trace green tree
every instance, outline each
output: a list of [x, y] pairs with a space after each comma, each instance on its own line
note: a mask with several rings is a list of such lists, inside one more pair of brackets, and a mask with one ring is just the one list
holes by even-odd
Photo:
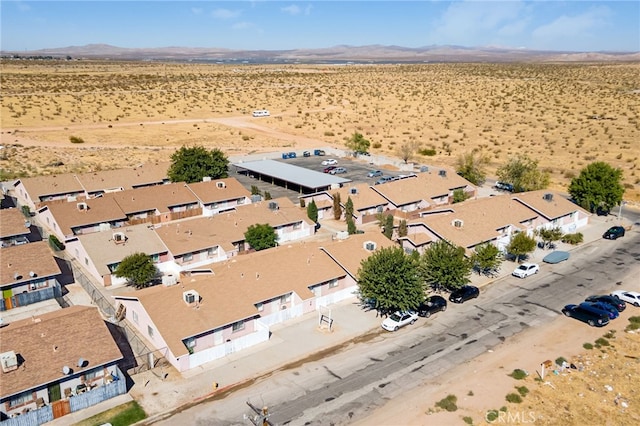
[[398, 235], [399, 237], [403, 237], [407, 236], [408, 232], [408, 231], [407, 221], [404, 219], [401, 220], [400, 221], [398, 227]]
[[348, 217], [346, 221], [347, 225], [347, 231], [349, 235], [351, 235], [356, 234], [357, 230], [357, 228], [354, 220], [350, 217]]
[[569, 186], [568, 191], [577, 204], [583, 208], [593, 213], [600, 209], [608, 212], [615, 206], [621, 203], [625, 189], [621, 182], [623, 174], [621, 169], [614, 168], [607, 163], [603, 162], [595, 162], [590, 164], [580, 172], [579, 176], [575, 177], [571, 182]]
[[261, 195], [261, 192], [259, 188], [255, 185], [251, 185], [251, 195]]
[[452, 245], [443, 240], [441, 240], [431, 244], [420, 257], [420, 273], [427, 285], [436, 290], [440, 290], [445, 289], [450, 291], [461, 287], [471, 281], [469, 277], [471, 273], [471, 263], [465, 256], [464, 248]]
[[413, 309], [424, 300], [424, 287], [418, 273], [418, 264], [414, 257], [406, 255], [401, 247], [389, 247], [379, 249], [362, 261], [358, 273], [358, 284], [361, 297], [375, 300], [375, 308], [384, 314], [398, 310], [406, 310]]
[[142, 288], [150, 286], [152, 284], [152, 280], [158, 275], [158, 271], [151, 257], [144, 253], [138, 252], [125, 257], [119, 264], [113, 274], [117, 277], [127, 278], [128, 284], [138, 288]]
[[530, 237], [524, 232], [520, 232], [512, 236], [510, 243], [506, 247], [507, 252], [515, 257], [513, 260], [519, 262], [522, 257], [534, 250], [536, 246], [536, 242], [534, 238]]
[[310, 203], [307, 206], [307, 216], [315, 223], [317, 223], [318, 219], [318, 209], [314, 199], [312, 199]]
[[351, 150], [355, 153], [360, 152], [368, 152], [370, 145], [370, 140], [365, 139], [363, 135], [355, 131], [354, 134], [346, 140], [345, 145]]
[[473, 149], [473, 151], [462, 154], [457, 158], [457, 173], [459, 174], [467, 180], [475, 185], [482, 185], [486, 179], [486, 167], [489, 162], [489, 157], [480, 153], [479, 151]]
[[471, 263], [474, 269], [480, 274], [490, 275], [498, 269], [501, 263], [501, 251], [494, 245], [489, 243], [485, 243], [474, 247], [474, 253], [471, 257]]
[[210, 151], [202, 146], [187, 147], [183, 146], [171, 155], [172, 164], [169, 166], [168, 175], [169, 179], [173, 182], [183, 182], [192, 183], [202, 181], [204, 177], [210, 177], [214, 179], [224, 178], [228, 177], [228, 166], [229, 162], [225, 155], [220, 150], [216, 148]]
[[252, 224], [244, 234], [245, 240], [254, 250], [258, 251], [276, 246], [278, 237], [273, 227], [268, 224]]
[[349, 219], [353, 220], [354, 211], [354, 207], [353, 202], [350, 196], [349, 196], [346, 203], [345, 204], [345, 212], [346, 220], [350, 220]]
[[384, 220], [383, 233], [387, 238], [391, 240], [393, 236], [394, 224], [394, 220], [393, 215], [389, 214], [384, 216]]
[[271, 200], [272, 198], [272, 194], [271, 196], [270, 192], [266, 191], [264, 193], [264, 199], [267, 200]]
[[468, 194], [462, 189], [455, 189], [453, 192], [453, 204], [464, 201], [469, 198]]
[[339, 221], [342, 215], [342, 210], [340, 193], [335, 193], [333, 197], [333, 211], [334, 219]]
[[544, 248], [550, 246], [552, 242], [561, 240], [563, 236], [563, 233], [561, 229], [557, 227], [550, 229], [540, 229], [537, 233], [542, 240]]
[[537, 190], [546, 188], [549, 184], [549, 174], [538, 169], [538, 162], [528, 157], [527, 155], [522, 154], [510, 159], [508, 163], [500, 167], [497, 171], [497, 175], [501, 181], [512, 184], [514, 188], [514, 192], [520, 192]]

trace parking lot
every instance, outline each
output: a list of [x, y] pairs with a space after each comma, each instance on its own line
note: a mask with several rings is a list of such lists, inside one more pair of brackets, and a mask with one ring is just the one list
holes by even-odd
[[[347, 172], [337, 175], [339, 177], [352, 180], [352, 184], [357, 184], [366, 183], [372, 186], [379, 177], [367, 177], [368, 173], [373, 170], [380, 170], [386, 175], [393, 176], [397, 176], [403, 173], [398, 171], [389, 171], [370, 163], [367, 156], [360, 156], [351, 158], [326, 155], [324, 156], [317, 156], [312, 153], [310, 157], [305, 157], [299, 155], [294, 158], [274, 158], [275, 161], [297, 166], [322, 173], [327, 166], [322, 164], [323, 161], [332, 158], [337, 160], [337, 166], [346, 168]], [[235, 167], [230, 167], [230, 177], [234, 177], [250, 191], [252, 186], [256, 186], [262, 193], [269, 192], [272, 198], [287, 197], [297, 204], [300, 193], [263, 181], [253, 178], [245, 174], [235, 172]]]

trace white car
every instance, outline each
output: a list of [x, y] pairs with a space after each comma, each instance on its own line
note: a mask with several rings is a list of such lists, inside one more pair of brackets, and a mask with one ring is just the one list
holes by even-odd
[[384, 330], [391, 331], [396, 331], [400, 328], [408, 324], [412, 324], [416, 322], [418, 318], [418, 314], [412, 311], [408, 311], [404, 312], [397, 311], [383, 321], [381, 325]]
[[515, 269], [511, 274], [519, 278], [525, 278], [531, 275], [537, 274], [539, 271], [539, 265], [534, 263], [523, 263]]
[[640, 308], [640, 292], [630, 291], [619, 290], [611, 293], [611, 296], [616, 296], [620, 299], [625, 302], [633, 305]]
[[323, 161], [322, 162], [321, 164], [325, 166], [330, 165], [337, 165], [338, 163], [338, 161], [334, 159], [327, 159]]

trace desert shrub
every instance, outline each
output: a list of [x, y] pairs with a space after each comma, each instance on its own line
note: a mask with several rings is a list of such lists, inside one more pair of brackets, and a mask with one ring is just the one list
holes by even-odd
[[65, 245], [54, 235], [50, 235], [49, 238], [49, 243], [51, 247], [55, 250], [59, 251], [65, 249]]
[[594, 344], [588, 343], [588, 342], [583, 344], [583, 348], [589, 350], [593, 349], [593, 345]]
[[463, 416], [463, 421], [467, 424], [472, 425], [473, 423], [473, 419], [471, 417], [467, 416], [465, 416], [464, 418]]
[[615, 334], [616, 330], [609, 330], [603, 337], [606, 339], [613, 339], [615, 338]]
[[610, 346], [610, 344], [609, 342], [606, 338], [602, 337], [600, 338], [598, 338], [595, 342], [595, 346], [598, 348], [605, 346]]
[[513, 371], [509, 376], [517, 380], [521, 380], [525, 378], [528, 374], [525, 370], [519, 369], [514, 369]]
[[75, 136], [70, 136], [69, 139], [71, 143], [77, 144], [84, 143], [84, 140], [82, 138]]
[[467, 395], [470, 396], [474, 396], [474, 394], [472, 390], [470, 390]]
[[31, 217], [31, 211], [29, 206], [23, 205], [21, 208], [22, 214], [26, 217], [28, 218]]
[[372, 148], [378, 149], [381, 148], [382, 144], [380, 142], [376, 142], [372, 144]]
[[519, 386], [521, 387], [516, 387], [516, 389], [521, 396], [524, 397], [529, 393], [529, 389], [525, 386]]
[[431, 148], [430, 148], [419, 149], [418, 153], [425, 156], [435, 156], [437, 153], [435, 149]]
[[324, 136], [326, 136], [330, 137], [335, 136], [334, 132], [332, 131], [325, 131], [324, 134]]
[[563, 357], [561, 356], [562, 357], [558, 357], [555, 361], [556, 365], [561, 366], [568, 361]]
[[568, 244], [575, 245], [579, 244], [583, 242], [583, 234], [579, 232], [577, 233], [566, 234], [562, 237], [561, 241]]
[[520, 403], [523, 401], [521, 396], [519, 394], [515, 393], [510, 393], [506, 395], [506, 400], [511, 403]]
[[446, 398], [444, 398], [436, 403], [436, 406], [447, 411], [452, 412], [456, 411], [458, 407], [457, 406], [457, 397], [454, 395], [449, 394]]
[[626, 328], [627, 331], [632, 330], [636, 330], [640, 329], [640, 316], [633, 316], [629, 318], [629, 321], [630, 323]]

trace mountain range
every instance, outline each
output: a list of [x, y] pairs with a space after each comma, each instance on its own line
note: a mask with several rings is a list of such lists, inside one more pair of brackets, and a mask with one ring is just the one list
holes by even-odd
[[402, 63], [445, 62], [603, 62], [616, 61], [631, 62], [640, 61], [640, 52], [579, 52], [545, 51], [499, 47], [466, 47], [451, 45], [440, 45], [411, 48], [389, 45], [378, 45], [356, 46], [340, 45], [326, 48], [281, 50], [234, 50], [221, 48], [183, 47], [139, 48], [125, 48], [103, 44], [90, 44], [82, 46], [74, 46], [26, 51], [1, 51], [2, 56], [18, 56], [23, 57], [36, 56], [71, 57], [76, 59], [154, 60], [225, 62], [242, 61], [257, 63], [285, 63], [362, 62], [395, 62]]

